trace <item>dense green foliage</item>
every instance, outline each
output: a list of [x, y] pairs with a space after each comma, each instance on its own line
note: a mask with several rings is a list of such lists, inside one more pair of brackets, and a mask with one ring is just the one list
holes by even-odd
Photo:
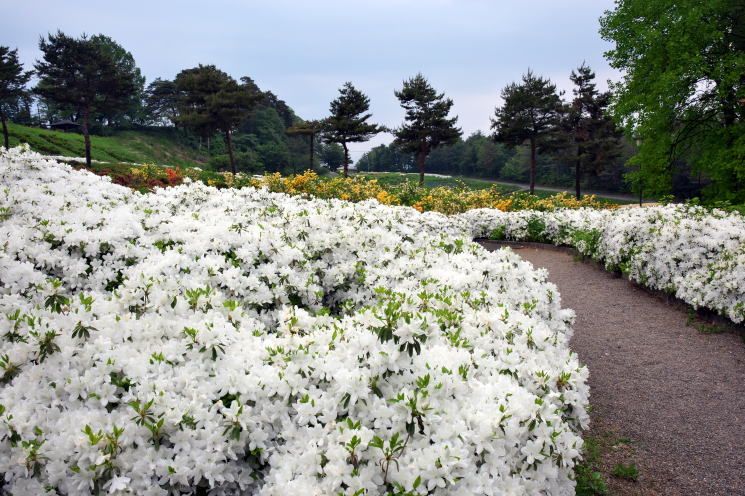
[[612, 65], [625, 73], [623, 80], [614, 86], [613, 112], [628, 132], [642, 141], [639, 152], [630, 162], [636, 169], [632, 177], [638, 186], [651, 193], [693, 195], [703, 188], [703, 194], [710, 199], [745, 202], [745, 4], [740, 0], [618, 0], [615, 10], [607, 12], [601, 20], [601, 35], [616, 46], [606, 54]]
[[338, 144], [342, 146], [344, 153], [343, 172], [345, 176], [348, 172], [349, 156], [348, 143], [367, 141], [382, 130], [380, 126], [367, 122], [372, 115], [368, 113], [370, 101], [368, 97], [353, 86], [351, 82], [347, 82], [339, 90], [340, 96], [330, 103], [330, 116], [324, 120], [322, 125], [323, 141], [328, 144]]
[[424, 182], [425, 165], [426, 159], [431, 151], [441, 146], [453, 144], [460, 138], [462, 133], [460, 128], [456, 127], [457, 117], [447, 118], [454, 101], [445, 98], [444, 93], [438, 94], [421, 73], [410, 79], [403, 82], [403, 88], [395, 93], [405, 111], [405, 122], [394, 131], [395, 139], [393, 144], [402, 151], [414, 154], [420, 175], [420, 185]]

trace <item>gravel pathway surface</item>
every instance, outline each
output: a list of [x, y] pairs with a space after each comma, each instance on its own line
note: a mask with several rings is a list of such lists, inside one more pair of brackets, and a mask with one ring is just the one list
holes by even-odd
[[[577, 315], [571, 346], [590, 370], [592, 425], [588, 435], [631, 439], [616, 444], [625, 454], [608, 453], [604, 457], [612, 464], [623, 458], [636, 464], [640, 471], [639, 480], [635, 482], [608, 479], [611, 494], [745, 496], [745, 346], [742, 333], [703, 334], [695, 329], [700, 322], [687, 325], [688, 315], [684, 309], [672, 305], [625, 280], [592, 265], [578, 261], [568, 252], [516, 245], [511, 248], [535, 266], [548, 269], [550, 281], [558, 285], [563, 306], [574, 309]], [[484, 242], [484, 246], [493, 250], [499, 244]]]

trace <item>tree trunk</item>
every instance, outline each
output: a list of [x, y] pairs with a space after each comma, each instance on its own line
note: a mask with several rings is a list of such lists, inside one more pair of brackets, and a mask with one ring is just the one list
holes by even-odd
[[535, 189], [536, 167], [536, 141], [535, 137], [531, 137], [530, 140], [531, 153], [530, 158], [530, 164], [529, 187], [529, 191], [532, 196]]
[[349, 153], [348, 148], [346, 142], [342, 142], [344, 152], [343, 177], [347, 177], [348, 175]]
[[581, 181], [581, 148], [578, 144], [576, 160], [575, 168], [576, 166], [575, 176], [576, 199], [580, 201], [581, 195], [580, 185]]
[[231, 134], [228, 129], [225, 134], [225, 139], [228, 150], [229, 157], [231, 169], [232, 174], [235, 176], [237, 172], [236, 169], [235, 161], [232, 144], [232, 139]]
[[6, 121], [4, 114], [0, 111], [0, 120], [2, 123], [2, 128], [4, 140], [4, 146], [6, 150], [9, 150], [9, 137], [7, 128]]
[[89, 168], [91, 167], [91, 147], [89, 129], [89, 122], [91, 110], [90, 106], [86, 106], [83, 111], [82, 118], [82, 125], [81, 127], [83, 132], [85, 145], [85, 151], [86, 167]]
[[419, 184], [423, 186], [424, 180], [425, 168], [425, 164], [427, 153], [423, 151], [419, 151], [417, 154], [417, 162], [419, 170], [420, 177]]
[[310, 149], [309, 166], [309, 170], [313, 170], [314, 166], [314, 143], [315, 133], [311, 133], [310, 136]]

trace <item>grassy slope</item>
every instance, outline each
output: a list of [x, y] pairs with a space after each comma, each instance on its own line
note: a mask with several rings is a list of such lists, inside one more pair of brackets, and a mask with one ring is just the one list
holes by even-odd
[[[153, 162], [162, 165], [185, 166], [202, 166], [207, 162], [207, 158], [177, 142], [171, 136], [169, 130], [148, 129], [141, 131], [121, 131], [110, 137], [91, 136], [92, 159], [106, 162], [133, 163]], [[73, 157], [84, 157], [84, 143], [82, 135], [75, 133], [67, 133], [17, 125], [9, 123], [10, 146], [16, 146], [22, 143], [28, 143], [34, 151], [49, 155], [59, 155]]]

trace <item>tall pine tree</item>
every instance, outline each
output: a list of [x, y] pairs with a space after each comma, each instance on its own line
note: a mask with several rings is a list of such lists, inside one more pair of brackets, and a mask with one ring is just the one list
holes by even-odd
[[551, 81], [534, 75], [530, 69], [527, 74], [523, 75], [521, 84], [513, 82], [505, 87], [502, 91], [503, 106], [495, 108], [495, 116], [492, 120], [492, 126], [495, 140], [514, 147], [528, 141], [530, 146], [530, 167], [529, 182], [530, 194], [534, 194], [536, 173], [536, 152], [541, 147], [549, 147], [559, 124], [562, 108], [562, 103], [555, 86]]
[[241, 123], [247, 119], [252, 109], [263, 96], [257, 93], [246, 83], [239, 84], [230, 76], [213, 65], [204, 66], [200, 64], [198, 67], [181, 71], [174, 80], [179, 97], [179, 114], [175, 119], [178, 124], [190, 129], [201, 137], [208, 138], [217, 132], [222, 133], [228, 150], [229, 160], [232, 173], [237, 173], [232, 140], [232, 135]]
[[9, 149], [9, 137], [6, 123], [8, 111], [12, 107], [16, 107], [27, 93], [25, 86], [31, 77], [32, 71], [23, 72], [23, 65], [18, 61], [17, 49], [12, 50], [8, 47], [4, 46], [0, 46], [0, 123], [1, 121], [5, 148]]
[[43, 55], [43, 61], [36, 61], [35, 68], [40, 81], [34, 90], [38, 95], [61, 106], [74, 109], [81, 119], [81, 129], [84, 135], [86, 164], [90, 168], [91, 160], [91, 148], [89, 126], [93, 113], [111, 113], [128, 108], [132, 101], [132, 96], [137, 93], [140, 75], [134, 66], [128, 67], [118, 64], [109, 51], [103, 49], [101, 45], [84, 36], [80, 38], [72, 38], [59, 31], [55, 35], [49, 34], [47, 39], [41, 38], [39, 47]]
[[584, 63], [572, 72], [569, 79], [576, 85], [573, 91], [574, 98], [568, 106], [563, 122], [562, 131], [566, 132], [569, 144], [568, 149], [575, 172], [575, 182], [576, 198], [581, 199], [581, 182], [583, 173], [598, 174], [621, 154], [621, 138], [623, 134], [607, 112], [611, 96], [609, 92], [600, 93], [596, 88], [594, 72]]
[[415, 154], [420, 176], [420, 184], [424, 183], [425, 166], [426, 158], [432, 150], [442, 145], [454, 144], [460, 137], [462, 133], [461, 129], [456, 127], [457, 117], [447, 118], [454, 101], [445, 97], [443, 93], [438, 94], [420, 72], [414, 77], [404, 82], [402, 90], [394, 92], [406, 112], [404, 124], [394, 131], [395, 139], [393, 144], [403, 152]]
[[323, 121], [323, 139], [326, 144], [336, 143], [341, 145], [344, 151], [343, 173], [346, 177], [348, 172], [349, 156], [348, 143], [366, 141], [383, 130], [380, 126], [367, 122], [372, 115], [368, 113], [369, 107], [369, 98], [353, 86], [351, 82], [347, 82], [339, 90], [340, 96], [330, 103], [330, 116]]

